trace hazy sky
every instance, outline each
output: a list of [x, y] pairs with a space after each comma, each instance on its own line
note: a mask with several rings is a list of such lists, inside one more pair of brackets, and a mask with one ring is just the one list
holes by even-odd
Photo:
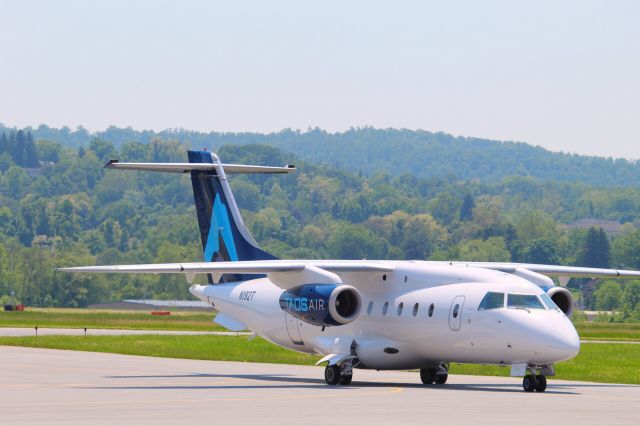
[[554, 150], [640, 159], [640, 1], [383, 1], [155, 1], [56, 1], [0, 0], [0, 122], [9, 125], [83, 126], [94, 131], [112, 125], [158, 130], [176, 127], [206, 131], [276, 131], [287, 127], [303, 129], [317, 126], [333, 132], [364, 125], [443, 131], [457, 135], [524, 141]]

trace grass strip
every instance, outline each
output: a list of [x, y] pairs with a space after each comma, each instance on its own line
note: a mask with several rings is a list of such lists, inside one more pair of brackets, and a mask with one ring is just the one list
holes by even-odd
[[79, 309], [30, 309], [23, 312], [0, 312], [0, 327], [27, 327], [32, 328], [36, 326], [43, 328], [86, 328], [154, 330], [191, 331], [223, 331], [222, 327], [212, 323], [213, 312], [179, 312], [174, 311], [168, 316], [151, 315], [149, 311], [110, 311]]
[[129, 335], [127, 336], [43, 336], [37, 338], [37, 345], [35, 337], [0, 337], [0, 345], [22, 346], [87, 351], [174, 358], [250, 362], [264, 362], [288, 364], [314, 364], [319, 358], [284, 349], [259, 338], [249, 341], [247, 336], [175, 335]]
[[[626, 344], [611, 344], [583, 343], [578, 356], [570, 360], [556, 364], [556, 379], [613, 383], [640, 384], [640, 345]], [[474, 365], [467, 364], [463, 365], [451, 364], [450, 370], [452, 374], [488, 375], [497, 376], [509, 376], [510, 369], [506, 367]]]
[[575, 326], [578, 333], [582, 339], [599, 340], [615, 340], [640, 341], [640, 324], [636, 323], [618, 323], [596, 322], [579, 322], [575, 324]]

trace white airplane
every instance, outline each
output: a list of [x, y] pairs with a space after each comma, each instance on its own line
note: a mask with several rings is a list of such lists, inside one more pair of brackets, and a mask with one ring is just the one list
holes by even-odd
[[214, 321], [230, 330], [248, 330], [280, 346], [302, 352], [323, 355], [318, 364], [326, 363], [325, 380], [330, 385], [351, 383], [354, 368], [378, 369], [419, 369], [423, 384], [445, 384], [450, 362], [510, 366], [512, 376], [523, 376], [524, 391], [546, 391], [547, 377], [555, 374], [554, 363], [572, 358], [579, 353], [580, 339], [569, 317], [573, 308], [572, 295], [566, 288], [555, 285], [551, 277], [558, 277], [561, 282], [568, 277], [640, 277], [640, 272], [533, 264], [368, 260], [280, 260], [261, 250], [243, 223], [226, 176], [232, 173], [285, 173], [295, 170], [294, 166], [274, 167], [222, 164], [217, 155], [206, 151], [188, 151], [189, 163], [122, 163], [112, 159], [105, 168], [190, 173], [204, 252], [204, 262], [73, 267], [58, 270], [71, 272], [183, 274], [190, 285], [197, 274], [206, 274], [209, 284], [190, 286], [190, 292], [219, 311]]

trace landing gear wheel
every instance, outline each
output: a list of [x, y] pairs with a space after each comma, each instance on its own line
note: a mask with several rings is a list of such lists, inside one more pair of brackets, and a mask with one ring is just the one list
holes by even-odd
[[534, 376], [529, 374], [529, 375], [524, 376], [523, 383], [523, 387], [525, 392], [533, 392], [536, 388], [536, 381], [534, 377]]
[[339, 366], [335, 365], [328, 365], [325, 369], [325, 379], [326, 383], [330, 385], [334, 385], [338, 384], [341, 376], [340, 375], [340, 370]]
[[438, 371], [434, 368], [424, 368], [420, 369], [420, 377], [423, 384], [432, 384], [435, 382], [436, 378], [436, 371]]
[[437, 374], [434, 381], [435, 383], [440, 385], [445, 384], [448, 378], [448, 373], [444, 373], [446, 374]]
[[339, 380], [339, 384], [342, 385], [347, 385], [351, 384], [353, 375], [351, 374], [347, 375], [340, 375]]
[[547, 385], [547, 381], [545, 376], [543, 375], [536, 375], [535, 378], [535, 391], [540, 392], [544, 392], [546, 389]]

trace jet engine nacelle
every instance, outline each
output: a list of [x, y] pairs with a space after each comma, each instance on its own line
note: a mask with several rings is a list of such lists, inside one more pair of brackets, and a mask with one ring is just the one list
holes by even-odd
[[281, 308], [293, 316], [309, 324], [320, 326], [337, 326], [349, 323], [356, 319], [360, 312], [362, 302], [359, 291], [354, 287], [347, 285], [325, 284], [308, 284], [285, 290], [280, 297], [279, 302]]
[[547, 294], [554, 302], [567, 316], [571, 316], [573, 309], [574, 302], [573, 301], [573, 297], [570, 291], [563, 287], [555, 286], [547, 290]]

